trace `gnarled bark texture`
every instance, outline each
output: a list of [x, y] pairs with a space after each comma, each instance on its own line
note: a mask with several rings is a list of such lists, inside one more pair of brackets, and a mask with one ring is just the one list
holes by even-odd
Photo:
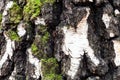
[[0, 80], [120, 80], [120, 0], [0, 0]]

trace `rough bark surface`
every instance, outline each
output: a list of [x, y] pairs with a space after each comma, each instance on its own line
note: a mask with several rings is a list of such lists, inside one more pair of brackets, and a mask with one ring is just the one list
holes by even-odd
[[120, 80], [120, 0], [0, 0], [0, 80]]

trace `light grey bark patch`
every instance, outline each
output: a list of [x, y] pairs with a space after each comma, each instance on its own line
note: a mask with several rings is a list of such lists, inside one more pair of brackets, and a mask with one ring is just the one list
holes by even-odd
[[0, 5], [0, 11], [1, 13], [4, 9], [5, 4], [4, 0], [1, 0], [0, 3], [1, 7]]
[[88, 77], [87, 80], [100, 80], [100, 77], [98, 76], [95, 77], [91, 76], [92, 77]]
[[84, 54], [84, 50], [88, 52], [88, 54], [90, 57], [93, 63], [97, 66], [99, 64], [99, 60], [96, 60], [98, 59], [94, 56], [93, 52], [94, 53], [92, 49], [89, 47], [89, 43], [87, 39], [87, 35], [88, 25], [86, 21], [88, 20], [86, 20], [89, 15], [89, 10], [87, 11], [87, 15], [78, 23], [77, 28], [75, 31], [74, 28], [69, 28], [68, 30], [66, 26], [65, 28], [64, 26], [63, 31], [65, 35], [64, 43], [63, 48], [64, 53], [67, 55], [69, 55], [69, 54], [73, 57], [82, 57], [80, 56]]
[[115, 53], [115, 57], [114, 61], [116, 65], [116, 66], [120, 66], [120, 48], [119, 50], [120, 46], [120, 41], [114, 40], [113, 39]]
[[[120, 65], [119, 61], [120, 62], [119, 60], [119, 53], [120, 52], [118, 47], [119, 47], [119, 35], [120, 35], [120, 31], [119, 31], [119, 22], [120, 21], [119, 18], [116, 17], [114, 17], [111, 15], [111, 18], [109, 17], [109, 19], [108, 20], [106, 19], [107, 22], [104, 22], [105, 24], [107, 24], [106, 26], [106, 29], [110, 37], [110, 40], [112, 40], [113, 43], [114, 51], [115, 52], [115, 58], [114, 58], [114, 62], [115, 62], [116, 66], [119, 66]], [[107, 27], [107, 25], [110, 27]], [[107, 15], [105, 17], [107, 17]], [[105, 21], [105, 19], [103, 21]], [[103, 14], [104, 15], [104, 14]], [[109, 25], [108, 24], [109, 24]]]
[[109, 28], [110, 21], [112, 17], [107, 14], [103, 14], [102, 19], [107, 29], [108, 28]]
[[70, 65], [71, 63], [70, 68], [68, 71], [67, 75], [71, 77], [73, 80], [75, 78], [75, 74], [76, 75], [79, 68], [80, 62], [81, 59], [71, 58], [71, 62]]
[[116, 10], [115, 8], [114, 13], [116, 16], [119, 15], [120, 15], [120, 12], [117, 8]]
[[[89, 11], [87, 11], [88, 12], [88, 14], [84, 17], [81, 19], [80, 23], [79, 22], [77, 27], [76, 30], [74, 28], [69, 27], [67, 28], [67, 27], [64, 27], [62, 29], [64, 34], [63, 45], [62, 45], [62, 48], [65, 55], [71, 55], [72, 58], [71, 58], [71, 65], [72, 67], [70, 67], [70, 70], [68, 70], [68, 73], [67, 73], [69, 76], [71, 76], [72, 79], [75, 79], [75, 75], [77, 75], [77, 72], [78, 72], [77, 69], [79, 68], [79, 65], [82, 65], [80, 63], [81, 62], [81, 58], [84, 55], [84, 49], [88, 53], [88, 56], [90, 59], [89, 60], [91, 61], [91, 64], [89, 66], [91, 66], [92, 65], [91, 69], [94, 66], [94, 69], [91, 70], [92, 73], [94, 71], [96, 70], [96, 68], [99, 65], [99, 58], [96, 58], [94, 54], [94, 51], [93, 52], [91, 48], [87, 48], [87, 46], [85, 44], [88, 44], [89, 45], [89, 41], [87, 41], [87, 43], [85, 42], [87, 38], [87, 36], [83, 36], [89, 34], [87, 33], [87, 29], [88, 28], [87, 25], [89, 25], [87, 24], [87, 18], [89, 16]], [[77, 66], [76, 67], [74, 62], [77, 62], [72, 60], [77, 60], [78, 59], [77, 63], [78, 62]], [[76, 43], [76, 45], [68, 45], [68, 44], [75, 44]], [[73, 42], [69, 42], [69, 41], [72, 41], [73, 38]], [[77, 36], [78, 33], [79, 37]], [[80, 39], [77, 39], [77, 38], [80, 38]], [[74, 41], [74, 38], [76, 41]], [[77, 37], [75, 37], [76, 35]], [[84, 44], [84, 42], [86, 43]], [[81, 45], [80, 43], [82, 43]], [[77, 45], [79, 45], [79, 47]], [[71, 37], [74, 36], [74, 37]], [[84, 72], [83, 75], [84, 75]], [[70, 35], [72, 35], [70, 36]], [[80, 36], [82, 36], [80, 37]], [[82, 47], [82, 46], [84, 46]], [[79, 49], [77, 50], [77, 49]], [[80, 50], [78, 51], [78, 50]], [[77, 54], [77, 53], [79, 53]], [[74, 68], [73, 67], [74, 66]], [[80, 72], [81, 72], [82, 70]], [[86, 9], [87, 10], [87, 9]], [[87, 17], [86, 16], [87, 16]], [[84, 38], [85, 38], [85, 39]], [[81, 41], [82, 40], [82, 41]], [[79, 41], [80, 41], [80, 42]], [[80, 46], [81, 46], [81, 47]], [[89, 46], [88, 46], [89, 47]], [[75, 68], [75, 69], [74, 69]], [[73, 70], [74, 69], [74, 70]]]
[[10, 0], [0, 0], [0, 12], [1, 14], [4, 10], [5, 6]]
[[41, 25], [39, 24], [43, 25], [46, 25], [45, 20], [44, 18], [36, 17], [38, 18], [34, 21], [35, 25]]
[[2, 22], [2, 26], [6, 27], [6, 23], [9, 23], [9, 19], [8, 14], [9, 14], [8, 11], [12, 6], [13, 5], [13, 1], [9, 1], [5, 6], [5, 8], [2, 14], [2, 20], [1, 24]]
[[26, 33], [25, 27], [25, 23], [22, 22], [18, 24], [20, 25], [17, 26], [17, 32], [19, 36], [19, 37], [23, 37]]
[[0, 63], [0, 68], [1, 70], [2, 66], [9, 57], [10, 60], [13, 55], [13, 51], [15, 48], [15, 42], [11, 40], [10, 39], [5, 33], [4, 31], [4, 36], [6, 40], [7, 44], [6, 42], [6, 50], [0, 61], [1, 65]]
[[[30, 76], [36, 79], [39, 79], [41, 70], [40, 63], [39, 59], [35, 58], [32, 54], [32, 53], [31, 49], [27, 49], [28, 55], [28, 60], [30, 64], [34, 66], [34, 72], [30, 73], [33, 74]], [[29, 71], [28, 70], [28, 72], [29, 72]]]
[[[28, 55], [27, 57], [26, 70], [26, 79], [29, 80], [30, 79], [35, 80], [40, 78], [40, 74], [39, 75], [40, 72], [39, 69], [38, 71], [36, 67], [38, 67], [40, 66], [40, 64], [37, 66], [36, 66], [29, 61], [30, 57], [28, 57], [32, 54], [30, 54], [27, 52], [25, 53]], [[38, 75], [36, 75], [36, 73], [35, 69], [36, 70], [39, 72], [38, 74], [37, 72]], [[32, 56], [32, 57], [33, 57], [34, 56]]]

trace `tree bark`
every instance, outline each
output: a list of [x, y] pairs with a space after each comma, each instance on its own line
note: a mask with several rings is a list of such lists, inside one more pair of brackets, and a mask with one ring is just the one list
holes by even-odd
[[120, 80], [120, 22], [120, 0], [0, 0], [0, 80]]

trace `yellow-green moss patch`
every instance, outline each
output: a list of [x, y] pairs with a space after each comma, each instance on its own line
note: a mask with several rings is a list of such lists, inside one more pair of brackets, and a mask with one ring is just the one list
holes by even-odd
[[0, 30], [2, 27], [1, 23], [2, 21], [2, 14], [0, 12]]
[[41, 36], [40, 40], [42, 44], [42, 45], [46, 45], [50, 37], [50, 34], [47, 30], [47, 26], [38, 26], [39, 33]]
[[7, 32], [8, 37], [12, 40], [16, 41], [20, 41], [20, 37], [19, 36], [15, 31], [9, 30]]
[[42, 59], [41, 62], [41, 68], [43, 76], [43, 80], [62, 80], [61, 77], [62, 79], [61, 75], [58, 74], [59, 66], [56, 59], [54, 58], [50, 58], [46, 59]]
[[50, 37], [50, 36], [49, 32], [47, 32], [42, 36], [41, 40], [42, 44], [46, 44], [48, 41]]
[[62, 80], [62, 76], [57, 74], [49, 74], [45, 75], [46, 76], [42, 79], [45, 80]]
[[24, 18], [26, 21], [34, 19], [36, 17], [40, 14], [40, 8], [41, 4], [40, 0], [28, 0], [26, 5], [25, 6], [23, 11], [24, 17]]
[[47, 57], [48, 55], [49, 54], [45, 52], [48, 52], [45, 50], [49, 47], [48, 44], [50, 38], [50, 34], [47, 30], [47, 27], [45, 26], [39, 25], [41, 26], [37, 26], [37, 28], [35, 29], [37, 29], [35, 38], [33, 44], [31, 46], [32, 51], [33, 55], [39, 58], [39, 59], [43, 59]]
[[2, 14], [0, 12], [0, 24], [2, 20]]
[[47, 58], [47, 55], [45, 54], [43, 49], [39, 47], [40, 45], [40, 43], [38, 42], [34, 42], [31, 46], [32, 54], [38, 58], [38, 59], [42, 59]]
[[56, 1], [54, 0], [27, 0], [27, 3], [24, 7], [23, 13], [24, 15], [24, 20], [29, 21], [27, 20], [31, 20], [37, 17], [38, 16], [39, 16], [41, 9], [41, 8], [45, 3], [49, 3], [52, 4]]
[[35, 53], [38, 51], [38, 47], [34, 44], [33, 43], [31, 49], [32, 47], [32, 52]]
[[48, 3], [52, 4], [56, 1], [54, 0], [41, 0], [42, 5], [43, 4]]
[[22, 17], [22, 9], [18, 6], [20, 5], [16, 5], [18, 4], [14, 2], [12, 7], [10, 8], [9, 13], [9, 18], [11, 23], [19, 23], [21, 21]]

